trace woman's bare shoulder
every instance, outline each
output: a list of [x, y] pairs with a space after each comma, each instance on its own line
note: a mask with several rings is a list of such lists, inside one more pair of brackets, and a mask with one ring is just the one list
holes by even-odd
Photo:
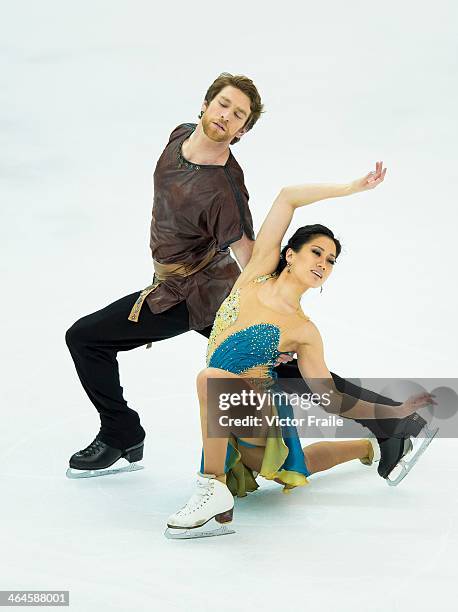
[[237, 280], [233, 286], [233, 290], [243, 287], [250, 284], [254, 281], [265, 278], [269, 278], [276, 275], [275, 270], [271, 270], [266, 267], [261, 265], [257, 262], [254, 262], [250, 261], [240, 274]]
[[317, 326], [301, 309], [300, 315], [303, 320], [301, 324], [298, 328], [296, 335], [297, 342], [299, 346], [305, 346], [320, 345], [322, 341], [321, 340], [321, 336]]

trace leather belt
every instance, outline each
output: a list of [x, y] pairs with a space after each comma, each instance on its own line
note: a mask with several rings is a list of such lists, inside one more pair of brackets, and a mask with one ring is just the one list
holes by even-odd
[[202, 260], [193, 264], [176, 262], [172, 263], [161, 263], [153, 259], [154, 273], [153, 283], [141, 291], [130, 312], [128, 319], [133, 322], [138, 322], [140, 312], [146, 297], [156, 289], [162, 281], [172, 277], [186, 277], [196, 273], [208, 265], [214, 257], [217, 251], [216, 244], [213, 242], [210, 248]]

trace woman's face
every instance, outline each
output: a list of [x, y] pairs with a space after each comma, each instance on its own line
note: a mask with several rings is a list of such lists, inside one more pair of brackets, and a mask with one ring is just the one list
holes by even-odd
[[288, 249], [286, 253], [286, 258], [287, 262], [291, 263], [291, 273], [294, 273], [300, 282], [306, 286], [314, 288], [323, 285], [331, 273], [336, 259], [336, 247], [334, 241], [326, 236], [320, 235], [314, 237], [307, 243], [302, 246], [299, 252], [295, 253], [292, 249]]

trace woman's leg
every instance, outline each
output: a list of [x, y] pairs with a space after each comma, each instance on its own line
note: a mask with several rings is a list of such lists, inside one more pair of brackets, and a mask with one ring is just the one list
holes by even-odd
[[313, 443], [303, 448], [306, 463], [307, 467], [311, 474], [329, 469], [339, 464], [356, 459], [363, 459], [368, 457], [372, 452], [372, 446], [369, 440], [361, 439], [358, 440], [322, 442]]
[[255, 448], [251, 448], [245, 447], [240, 445], [238, 450], [241, 454], [241, 460], [244, 465], [253, 470], [259, 473], [261, 469], [262, 464], [265, 452], [265, 446], [258, 446]]
[[240, 379], [241, 377], [228, 371], [216, 368], [206, 368], [197, 375], [197, 391], [199, 399], [200, 409], [201, 428], [203, 445], [204, 459], [204, 472], [208, 474], [215, 474], [220, 481], [225, 482], [225, 464], [228, 441], [228, 437], [220, 438], [208, 436], [208, 427], [215, 423], [222, 413], [208, 401], [208, 396], [207, 383], [210, 378], [214, 379], [217, 378], [224, 379], [231, 378]]
[[[356, 459], [372, 458], [373, 453], [372, 446], [368, 440], [362, 439], [357, 440], [322, 442], [314, 443], [303, 448], [305, 460], [308, 469], [311, 474], [329, 469], [339, 464]], [[250, 448], [240, 447], [241, 457], [244, 464], [251, 469], [259, 472], [261, 467], [265, 449], [260, 447], [256, 448]]]
[[[234, 498], [226, 483], [225, 465], [230, 431], [225, 432], [215, 426], [222, 413], [217, 404], [219, 393], [227, 393], [229, 385], [225, 385], [223, 379], [240, 379], [242, 388], [246, 388], [246, 382], [239, 376], [228, 371], [216, 368], [206, 368], [198, 374], [196, 383], [200, 407], [201, 424], [204, 458], [202, 472], [198, 477], [196, 491], [186, 504], [175, 513], [168, 518], [167, 524], [170, 531], [165, 533], [170, 537], [186, 538], [191, 537], [190, 530], [206, 525], [212, 519], [216, 520], [217, 530], [207, 526], [203, 535], [222, 535], [226, 533], [233, 533], [225, 524], [231, 522], [233, 518]], [[221, 388], [207, 390], [208, 379], [220, 379]], [[216, 432], [224, 437], [209, 436], [209, 431]], [[231, 384], [230, 391], [234, 392]], [[181, 533], [174, 530], [181, 530]]]
[[[207, 382], [211, 378], [227, 379], [228, 378], [241, 379], [239, 375], [217, 368], [206, 368], [197, 375], [197, 389], [200, 407], [201, 428], [204, 454], [204, 472], [210, 474], [215, 474], [221, 482], [225, 482], [225, 474], [224, 470], [227, 450], [228, 437], [218, 438], [208, 436], [208, 428], [222, 414], [208, 400]], [[306, 446], [303, 450], [307, 468], [311, 474], [329, 469], [339, 464], [355, 459], [362, 459], [368, 457], [372, 451], [372, 444], [366, 439], [344, 441], [319, 442]], [[254, 449], [242, 447], [240, 450], [242, 454], [242, 461], [249, 467], [258, 471], [265, 449]]]

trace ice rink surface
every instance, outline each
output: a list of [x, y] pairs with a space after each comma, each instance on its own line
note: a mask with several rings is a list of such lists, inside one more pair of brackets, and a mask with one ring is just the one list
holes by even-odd
[[389, 169], [384, 184], [375, 191], [340, 200], [317, 203], [297, 213], [287, 237], [302, 224], [322, 222], [333, 229], [345, 248], [323, 293], [305, 294], [301, 305], [322, 331], [329, 369], [345, 377], [456, 377], [456, 274], [457, 10], [454, 3], [440, 0], [433, 5], [404, 2], [289, 3], [281, 7], [177, 3], [167, 4], [83, 1], [76, 5], [47, 1], [10, 3], [2, 19], [1, 159], [2, 381], [3, 418], [0, 433], [0, 590], [70, 590], [70, 609], [76, 612], [243, 610], [315, 610], [345, 612], [450, 611], [456, 609], [457, 491], [456, 439], [436, 439], [400, 487], [388, 487], [373, 469], [354, 461], [310, 478], [311, 485], [283, 496], [278, 485], [260, 479], [261, 489], [235, 502], [235, 535], [178, 542], [163, 538], [166, 518], [189, 498], [201, 456], [195, 376], [205, 366], [205, 339], [194, 332], [119, 356], [121, 380], [129, 405], [139, 412], [146, 432], [144, 470], [96, 479], [70, 480], [64, 477], [70, 455], [90, 443], [99, 429], [98, 416], [80, 386], [63, 338], [73, 321], [149, 284], [153, 275], [148, 245], [151, 210], [151, 174], [174, 126], [196, 120], [205, 90], [221, 71], [245, 73], [256, 82], [268, 112], [232, 151], [244, 170], [256, 231], [281, 185], [304, 182], [342, 182], [363, 176], [381, 159]]
[[[310, 478], [310, 485], [285, 496], [277, 484], [260, 479], [261, 489], [235, 502], [235, 535], [173, 542], [163, 537], [166, 518], [187, 500], [193, 487], [195, 458], [199, 455], [195, 418], [184, 419], [191, 441], [182, 432], [174, 449], [167, 442], [167, 428], [155, 427], [157, 436], [153, 436], [154, 418], [145, 412], [144, 424], [151, 433], [147, 439], [144, 471], [71, 481], [64, 477], [66, 459], [75, 449], [75, 443], [88, 437], [78, 418], [66, 418], [54, 412], [54, 425], [38, 425], [13, 444], [3, 443], [2, 512], [4, 563], [2, 570], [2, 589], [70, 589], [71, 609], [80, 611], [171, 610], [250, 609], [259, 605], [268, 610], [317, 608], [347, 611], [370, 609], [404, 611], [408, 602], [416, 610], [432, 610], [439, 599], [442, 610], [453, 610], [455, 586], [457, 533], [456, 520], [457, 503], [455, 441], [436, 439], [411, 473], [398, 487], [388, 487], [372, 468], [355, 461]], [[166, 408], [171, 418], [182, 419], [193, 399], [184, 396], [176, 399]], [[83, 411], [82, 419], [88, 425], [94, 419]]]

